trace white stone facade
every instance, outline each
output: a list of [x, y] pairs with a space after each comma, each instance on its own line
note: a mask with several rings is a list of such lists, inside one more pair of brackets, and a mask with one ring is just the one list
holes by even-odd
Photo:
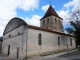
[[[22, 19], [16, 17], [11, 19], [5, 28], [3, 35], [3, 39], [2, 52], [6, 54], [7, 54], [12, 57], [19, 58], [19, 59], [21, 58], [25, 58], [26, 56], [28, 57], [36, 55], [40, 55], [48, 52], [52, 52], [61, 50], [74, 49], [75, 47], [75, 41], [74, 37], [73, 37], [70, 35], [64, 33], [62, 22], [62, 18], [60, 18], [54, 10], [50, 4], [50, 10], [49, 8], [48, 12], [42, 20], [40, 20], [41, 27], [40, 27], [29, 25]], [[43, 26], [43, 20], [45, 20], [45, 24]], [[52, 10], [54, 11], [50, 14], [49, 11], [53, 11]], [[47, 21], [48, 17], [49, 19], [49, 24]], [[54, 22], [57, 21], [56, 23]]]
[[[74, 37], [66, 36], [67, 35], [62, 35], [54, 33], [43, 31], [29, 28], [28, 31], [28, 49], [27, 47], [28, 51], [28, 53], [27, 51], [28, 55], [35, 55], [35, 54], [39, 55], [40, 53], [47, 52], [60, 50], [67, 49], [67, 45], [68, 45], [68, 49], [76, 48], [75, 47], [75, 42]], [[42, 46], [38, 45], [38, 35], [41, 34], [42, 36], [42, 45], [40, 45]], [[58, 37], [60, 37], [60, 45], [58, 45]], [[71, 47], [70, 40], [71, 38], [72, 40], [72, 45]]]
[[[3, 53], [8, 54], [8, 45], [10, 45], [10, 55], [8, 55], [16, 58], [17, 54], [17, 46], [19, 49], [19, 57], [21, 57], [25, 54], [26, 50], [26, 36], [27, 30], [25, 33], [25, 31], [27, 28], [23, 25], [11, 31], [3, 36], [3, 41], [4, 39], [3, 44]], [[11, 35], [10, 37], [8, 36]]]
[[[23, 58], [26, 57], [26, 42], [27, 44], [27, 56], [39, 55], [40, 54], [46, 52], [55, 51], [60, 50], [67, 49], [67, 46], [65, 45], [68, 45], [68, 48], [71, 49], [75, 48], [75, 42], [74, 38], [69, 36], [63, 35], [61, 35], [57, 33], [53, 33], [45, 31], [35, 29], [31, 28], [29, 28], [26, 26], [23, 25], [19, 27], [4, 35], [3, 38], [4, 39], [3, 44], [3, 53], [7, 54], [8, 52], [8, 45], [10, 45], [10, 55], [8, 55], [16, 58], [17, 54], [17, 47], [19, 47], [19, 58]], [[42, 39], [42, 45], [38, 45], [38, 35], [41, 34], [42, 35], [41, 39], [42, 37], [41, 41]], [[58, 45], [58, 37], [60, 37], [60, 45]], [[70, 44], [70, 39], [72, 39], [72, 47]], [[11, 36], [12, 37], [9, 37], [9, 33]], [[20, 33], [19, 35], [17, 34]]]

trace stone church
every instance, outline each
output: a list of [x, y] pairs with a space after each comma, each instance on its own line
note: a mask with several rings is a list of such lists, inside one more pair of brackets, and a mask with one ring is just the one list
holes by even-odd
[[44, 16], [40, 19], [40, 27], [35, 26], [27, 24], [23, 19], [19, 18], [16, 17], [11, 19], [6, 26], [3, 34], [3, 43], [2, 50], [3, 48], [2, 52], [9, 55], [9, 56], [17, 58], [23, 58], [27, 56], [27, 57], [32, 56], [39, 55], [51, 52], [59, 51], [68, 49], [71, 50], [69, 49], [74, 49], [75, 47], [75, 41], [74, 37], [70, 35], [65, 33], [63, 27], [62, 21], [63, 19], [59, 16], [51, 5], [50, 5], [47, 11]]

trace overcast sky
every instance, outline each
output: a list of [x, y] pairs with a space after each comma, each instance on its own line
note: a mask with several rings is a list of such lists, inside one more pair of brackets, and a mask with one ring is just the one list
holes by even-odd
[[[3, 36], [3, 32], [7, 24], [10, 20], [11, 18], [15, 17], [19, 17], [23, 19], [29, 24], [37, 26], [40, 26], [40, 22], [39, 19], [43, 17], [50, 4], [52, 5], [57, 12], [59, 16], [63, 18], [63, 23], [65, 28], [66, 24], [67, 22], [68, 24], [68, 20], [65, 18], [69, 16], [71, 10], [72, 11], [78, 8], [79, 8], [80, 4], [80, 0], [4, 0], [0, 0], [0, 36]], [[51, 1], [51, 3], [49, 2]]]

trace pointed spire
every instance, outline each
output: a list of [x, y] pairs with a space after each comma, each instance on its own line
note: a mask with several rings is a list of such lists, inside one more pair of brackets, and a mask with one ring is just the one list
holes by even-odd
[[52, 15], [61, 19], [62, 19], [62, 18], [58, 16], [58, 15], [52, 6], [50, 5], [47, 11], [42, 19], [46, 18], [47, 17]]
[[51, 2], [50, 0], [50, 4], [51, 6]]

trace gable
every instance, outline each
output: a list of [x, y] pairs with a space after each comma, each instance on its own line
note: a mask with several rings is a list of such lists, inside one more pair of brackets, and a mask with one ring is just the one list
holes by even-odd
[[25, 21], [20, 18], [14, 17], [16, 18], [12, 18], [8, 23], [6, 26], [6, 27], [3, 34], [4, 35], [10, 31], [24, 24], [27, 24]]

